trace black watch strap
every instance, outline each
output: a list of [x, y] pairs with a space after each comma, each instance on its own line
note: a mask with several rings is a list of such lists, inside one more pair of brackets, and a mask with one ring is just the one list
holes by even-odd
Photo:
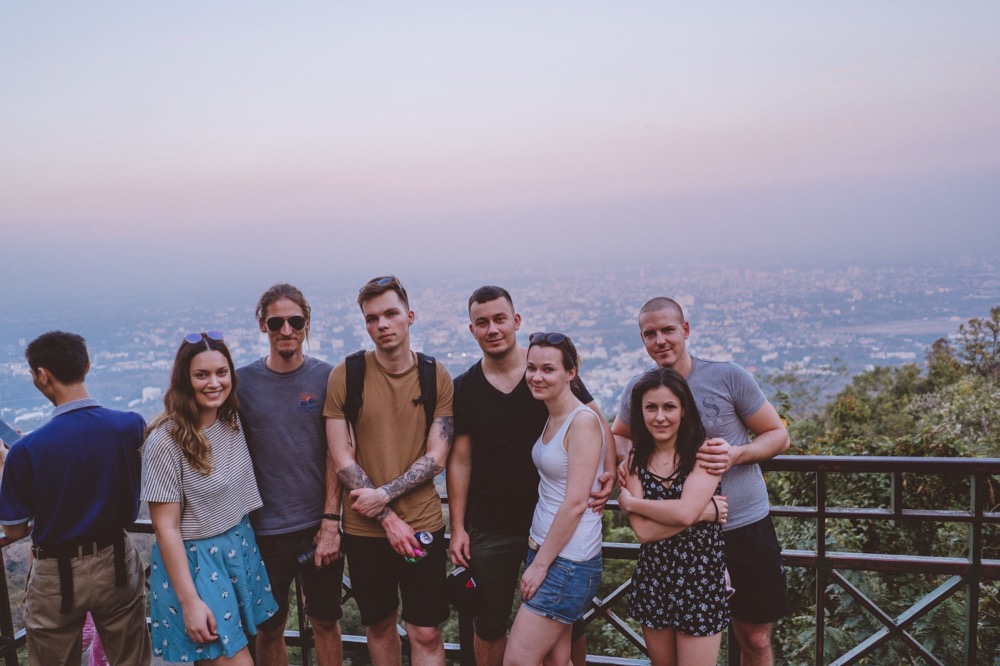
[[335, 521], [339, 522], [342, 519], [340, 513], [323, 513], [322, 518], [326, 520]]

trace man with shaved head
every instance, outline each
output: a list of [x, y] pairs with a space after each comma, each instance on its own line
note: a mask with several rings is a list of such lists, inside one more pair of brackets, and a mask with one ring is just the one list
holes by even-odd
[[[773, 659], [770, 637], [772, 623], [787, 613], [787, 593], [781, 551], [769, 513], [768, 495], [759, 464], [787, 450], [789, 443], [787, 429], [749, 372], [734, 363], [708, 361], [692, 356], [685, 347], [691, 329], [679, 303], [666, 297], [656, 297], [641, 307], [638, 319], [641, 338], [648, 354], [658, 366], [675, 369], [687, 380], [698, 407], [708, 438], [698, 453], [699, 464], [713, 474], [723, 476], [722, 489], [730, 508], [727, 522], [723, 527], [728, 568], [735, 592], [730, 602], [734, 629], [741, 650], [743, 666], [772, 665]], [[622, 394], [618, 414], [613, 425], [619, 457], [623, 458], [631, 448], [630, 397], [640, 373], [629, 382]]]

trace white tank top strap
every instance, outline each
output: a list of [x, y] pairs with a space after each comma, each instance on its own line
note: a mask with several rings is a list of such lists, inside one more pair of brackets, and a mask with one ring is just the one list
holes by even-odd
[[606, 444], [605, 437], [605, 431], [597, 414], [590, 408], [586, 405], [581, 404], [568, 416], [556, 437], [562, 436], [562, 444], [565, 451], [565, 436], [568, 431], [569, 427], [580, 412], [587, 412], [596, 419], [601, 430], [602, 444], [602, 448]]

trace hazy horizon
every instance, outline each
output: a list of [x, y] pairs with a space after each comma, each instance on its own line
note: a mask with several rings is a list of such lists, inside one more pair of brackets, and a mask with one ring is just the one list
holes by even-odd
[[[520, 275], [483, 272], [438, 276], [402, 275], [417, 319], [411, 331], [413, 347], [437, 357], [453, 374], [462, 372], [482, 354], [468, 329], [466, 300], [472, 290], [486, 282], [507, 286], [522, 317], [521, 341], [535, 330], [557, 330], [572, 336], [580, 349], [587, 384], [600, 406], [611, 414], [623, 383], [648, 362], [636, 329], [636, 312], [653, 295], [670, 295], [681, 303], [692, 328], [687, 348], [701, 358], [739, 362], [764, 383], [775, 373], [793, 373], [807, 381], [823, 381], [830, 392], [844, 385], [850, 377], [871, 367], [923, 362], [932, 343], [940, 338], [959, 339], [959, 326], [972, 317], [988, 317], [991, 308], [1000, 305], [1000, 261], [967, 262], [944, 269], [909, 267], [870, 269], [858, 266], [834, 270], [759, 266], [745, 269], [691, 265], [682, 272], [671, 266], [579, 270], [526, 268]], [[86, 337], [94, 366], [89, 382], [94, 395], [152, 416], [159, 402], [147, 397], [145, 388], [164, 388], [178, 341], [189, 331], [221, 329], [239, 365], [267, 353], [267, 338], [258, 331], [253, 308], [266, 283], [251, 281], [220, 288], [169, 294], [159, 290], [131, 297], [103, 291], [89, 298], [12, 303], [0, 315], [0, 416], [36, 423], [48, 413], [47, 401], [32, 386], [23, 355], [26, 343], [48, 329], [70, 330]], [[372, 348], [355, 301], [358, 281], [318, 281], [296, 281], [310, 300], [313, 315], [308, 353], [334, 363], [356, 348]]]

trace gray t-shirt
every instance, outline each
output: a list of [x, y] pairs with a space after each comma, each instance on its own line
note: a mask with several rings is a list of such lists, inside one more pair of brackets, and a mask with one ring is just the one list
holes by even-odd
[[279, 534], [318, 527], [321, 521], [326, 497], [327, 440], [322, 412], [326, 397], [327, 382], [332, 368], [331, 364], [306, 356], [302, 366], [292, 372], [278, 373], [268, 368], [262, 358], [237, 370], [239, 410], [264, 505], [250, 517], [256, 531], [260, 535]]
[[[687, 381], [699, 410], [708, 438], [722, 438], [734, 446], [742, 446], [751, 441], [751, 433], [743, 422], [766, 404], [766, 397], [750, 373], [740, 366], [729, 362], [713, 362], [692, 357], [692, 369]], [[728, 520], [722, 529], [729, 530], [748, 525], [764, 518], [769, 514], [769, 503], [766, 487], [759, 464], [733, 466], [723, 477], [722, 492], [727, 498], [730, 509]], [[632, 378], [625, 388], [620, 399], [617, 418], [630, 425], [631, 391], [643, 373]]]

